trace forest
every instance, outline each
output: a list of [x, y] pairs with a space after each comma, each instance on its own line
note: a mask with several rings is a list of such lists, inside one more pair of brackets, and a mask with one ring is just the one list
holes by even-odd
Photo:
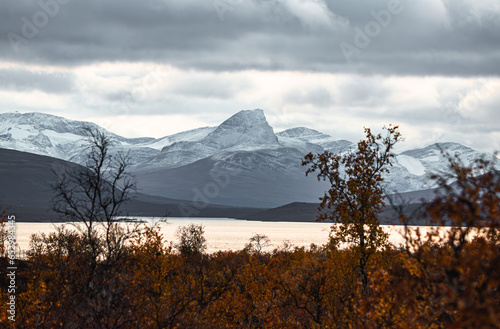
[[[322, 198], [320, 219], [333, 222], [329, 240], [325, 244], [299, 248], [285, 244], [271, 251], [266, 248], [266, 235], [255, 234], [243, 250], [206, 253], [203, 227], [195, 225], [183, 227], [178, 231], [178, 242], [165, 241], [157, 227], [140, 224], [121, 225], [111, 220], [127, 196], [103, 181], [105, 168], [119, 168], [111, 182], [118, 182], [125, 177], [125, 166], [100, 166], [107, 156], [104, 136], [93, 135], [95, 166], [86, 172], [64, 177], [54, 187], [59, 194], [60, 208], [67, 216], [81, 214], [81, 231], [64, 228], [47, 235], [34, 235], [26, 259], [16, 261], [15, 323], [8, 319], [9, 277], [2, 274], [0, 294], [4, 310], [1, 314], [2, 327], [25, 328], [365, 328], [500, 328], [500, 175], [486, 159], [464, 164], [458, 158], [448, 155], [450, 171], [431, 176], [441, 188], [432, 202], [427, 203], [418, 216], [425, 216], [437, 225], [427, 235], [406, 226], [405, 243], [397, 246], [390, 244], [378, 221], [377, 215], [385, 204], [382, 187], [383, 174], [390, 169], [393, 147], [401, 138], [397, 126], [388, 126], [385, 135], [375, 135], [365, 128], [366, 138], [358, 143], [358, 149], [348, 154], [308, 154], [303, 162], [308, 174], [316, 174], [319, 180], [326, 180], [332, 185]], [[72, 202], [67, 183], [89, 183], [83, 190], [97, 202]], [[9, 266], [9, 258], [2, 257], [0, 267], [3, 274]], [[400, 224], [405, 225], [411, 215], [400, 211]], [[445, 222], [454, 224], [444, 231], [439, 229]], [[111, 191], [111, 199], [102, 198], [103, 191]], [[128, 189], [134, 183], [128, 179], [124, 185]], [[448, 183], [451, 179], [456, 182], [453, 188]], [[10, 214], [4, 212], [4, 223]], [[3, 252], [7, 242], [2, 239]]]

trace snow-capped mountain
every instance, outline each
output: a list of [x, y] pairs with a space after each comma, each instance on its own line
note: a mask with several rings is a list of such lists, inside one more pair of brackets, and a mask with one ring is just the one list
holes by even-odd
[[60, 117], [42, 113], [29, 113], [21, 114], [16, 112], [0, 114], [0, 148], [12, 149], [20, 151], [49, 156], [69, 161], [80, 163], [84, 163], [85, 156], [83, 151], [88, 135], [85, 128], [98, 129], [104, 132], [114, 140], [118, 149], [124, 147], [133, 151], [156, 141], [154, 138], [125, 138], [108, 131], [91, 122], [86, 122], [70, 120]]
[[436, 187], [433, 181], [428, 180], [429, 174], [443, 173], [448, 171], [449, 164], [446, 155], [453, 156], [457, 156], [464, 165], [468, 165], [476, 159], [482, 157], [496, 164], [496, 168], [500, 169], [500, 161], [492, 154], [482, 153], [465, 146], [457, 143], [446, 142], [433, 144], [422, 148], [410, 150], [401, 153], [396, 156], [396, 162], [390, 170], [391, 171], [387, 178], [388, 186], [388, 191], [409, 191], [422, 190]]
[[[85, 134], [82, 123], [77, 121], [71, 121], [63, 118], [41, 113], [27, 113], [25, 114], [13, 113], [0, 114], [0, 145], [2, 148], [11, 149], [64, 159], [69, 159], [74, 155], [74, 151], [81, 148]], [[92, 128], [96, 125], [89, 123]]]
[[315, 153], [319, 153], [327, 149], [336, 152], [341, 152], [346, 150], [350, 147], [354, 145], [352, 142], [345, 140], [340, 140], [312, 129], [304, 127], [296, 127], [298, 128], [293, 128], [277, 133], [279, 142], [284, 146], [297, 148], [305, 154], [310, 152]]
[[148, 162], [164, 148], [178, 142], [189, 141], [196, 141], [203, 138], [215, 129], [215, 127], [207, 127], [195, 129], [157, 139], [148, 137], [142, 138], [125, 138], [108, 131], [91, 122], [69, 120], [62, 117], [41, 113], [28, 113], [22, 114], [17, 112], [0, 114], [0, 148], [10, 149], [58, 158], [68, 161], [84, 164], [87, 158], [84, 148], [87, 136], [86, 127], [102, 131], [112, 138], [114, 142], [111, 152], [128, 152], [132, 161], [132, 165], [141, 165]]
[[151, 141], [148, 141], [139, 145], [159, 150], [160, 150], [177, 142], [183, 142], [181, 141], [190, 142], [195, 142], [200, 140], [207, 136], [210, 133], [216, 129], [216, 127], [204, 127], [182, 132]]
[[[328, 150], [337, 153], [346, 152], [355, 146], [352, 142], [336, 138], [306, 127], [298, 127], [275, 133], [267, 121], [263, 109], [239, 111], [216, 127], [206, 127], [187, 131], [157, 139], [153, 138], [124, 138], [103, 129], [92, 123], [76, 121], [41, 113], [14, 113], [0, 114], [0, 148], [12, 149], [49, 156], [82, 164], [86, 162], [86, 155], [82, 148], [85, 144], [86, 133], [84, 127], [88, 126], [105, 131], [115, 142], [112, 152], [128, 152], [132, 160], [131, 169], [138, 179], [141, 192], [171, 198], [189, 200], [198, 204], [213, 203], [246, 206], [270, 207], [296, 201], [316, 202], [328, 186], [317, 182], [314, 176], [305, 177], [305, 168], [300, 165], [304, 155], [310, 152], [319, 153]], [[434, 187], [428, 179], [427, 174], [447, 169], [447, 161], [441, 154], [441, 150], [459, 156], [465, 164], [485, 154], [456, 143], [443, 143], [403, 152], [397, 155], [390, 173], [385, 181], [387, 191], [405, 192], [428, 189]], [[494, 155], [485, 155], [495, 160]]]
[[165, 146], [160, 153], [150, 159], [140, 170], [155, 168], [178, 167], [189, 164], [195, 161], [212, 156], [223, 151], [227, 152], [231, 151], [242, 150], [247, 151], [265, 149], [274, 149], [282, 147], [273, 131], [273, 129], [268, 123], [264, 115], [263, 109], [240, 111], [225, 121], [215, 128], [206, 128], [203, 132], [208, 134], [198, 134], [197, 138], [183, 139]]
[[204, 138], [201, 143], [219, 150], [227, 149], [228, 150], [246, 150], [255, 149], [274, 148], [281, 147], [275, 134], [272, 127], [268, 123], [265, 117], [263, 110], [257, 109], [255, 110], [249, 110], [241, 111], [226, 120], [213, 131]]

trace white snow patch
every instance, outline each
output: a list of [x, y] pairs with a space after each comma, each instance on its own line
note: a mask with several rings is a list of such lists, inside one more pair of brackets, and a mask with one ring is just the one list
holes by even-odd
[[60, 133], [50, 130], [43, 130], [42, 133], [48, 137], [54, 145], [55, 144], [62, 145], [64, 144], [76, 142], [81, 141], [82, 143], [85, 142], [85, 137], [70, 133]]
[[199, 128], [187, 131], [164, 137], [152, 143], [146, 143], [142, 145], [155, 149], [160, 150], [167, 146], [169, 146], [176, 142], [184, 141], [195, 142], [199, 141], [207, 136], [211, 132], [216, 129], [214, 127], [202, 127], [204, 128]]
[[30, 131], [31, 126], [23, 125], [19, 125], [21, 126], [14, 127], [9, 131], [6, 133], [11, 133], [13, 138], [17, 140], [21, 140], [25, 138], [27, 138], [30, 136], [35, 135], [39, 132], [33, 133], [35, 132]]
[[398, 155], [397, 158], [398, 163], [408, 170], [408, 172], [409, 172], [414, 175], [421, 176], [425, 175], [425, 169], [424, 167], [419, 160], [410, 156], [404, 155]]
[[436, 162], [440, 160], [440, 157], [436, 155], [432, 156], [429, 156], [422, 159], [422, 161], [431, 162]]
[[248, 144], [236, 145], [226, 149], [224, 150], [229, 151], [239, 151], [252, 152], [262, 150], [269, 150], [278, 149], [282, 147], [281, 145], [271, 144], [259, 144], [255, 143], [255, 144], [250, 143]]

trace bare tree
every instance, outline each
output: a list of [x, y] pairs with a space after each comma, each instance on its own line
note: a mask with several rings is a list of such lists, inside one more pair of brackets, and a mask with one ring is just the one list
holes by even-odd
[[177, 245], [177, 250], [183, 255], [189, 257], [198, 256], [202, 254], [207, 248], [206, 239], [204, 236], [204, 226], [192, 223], [187, 226], [183, 226], [178, 228], [176, 232], [176, 235], [180, 242]]
[[[86, 126], [87, 146], [84, 151], [88, 157], [85, 166], [73, 166], [54, 172], [58, 178], [52, 186], [54, 192], [53, 209], [65, 219], [71, 221], [78, 230], [82, 241], [78, 255], [80, 262], [79, 274], [83, 283], [71, 288], [82, 294], [80, 300], [71, 307], [75, 315], [83, 321], [100, 324], [102, 328], [110, 328], [119, 327], [118, 323], [124, 320], [124, 313], [115, 312], [124, 309], [129, 301], [123, 298], [123, 289], [119, 288], [125, 280], [120, 274], [120, 268], [126, 264], [124, 255], [128, 249], [125, 243], [141, 232], [142, 227], [141, 223], [121, 223], [116, 220], [122, 215], [122, 207], [131, 197], [131, 192], [136, 191], [136, 179], [128, 173], [129, 155], [110, 152], [114, 142], [105, 132]], [[65, 239], [66, 231], [61, 231], [56, 239]], [[109, 317], [114, 311], [117, 316]]]
[[262, 234], [254, 233], [254, 235], [250, 238], [248, 243], [246, 244], [245, 249], [246, 250], [252, 253], [259, 255], [262, 253], [265, 248], [271, 245], [271, 241], [268, 237], [268, 236]]
[[119, 153], [112, 155], [110, 149], [114, 143], [111, 137], [102, 131], [87, 126], [85, 130], [88, 135], [86, 152], [89, 156], [85, 167], [79, 167], [57, 173], [58, 179], [52, 187], [55, 193], [53, 201], [53, 209], [67, 220], [74, 222], [79, 222], [83, 224], [82, 232], [86, 237], [92, 257], [96, 259], [102, 255], [106, 261], [118, 257], [124, 243], [137, 229], [124, 228], [116, 223], [117, 216], [121, 215], [121, 208], [130, 198], [130, 192], [136, 191], [136, 179], [127, 172], [129, 160], [129, 156]]

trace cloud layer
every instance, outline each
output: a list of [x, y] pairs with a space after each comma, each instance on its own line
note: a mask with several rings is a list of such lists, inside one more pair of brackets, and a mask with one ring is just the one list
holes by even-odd
[[365, 0], [355, 1], [293, 0], [116, 0], [112, 1], [92, 0], [0, 0], [0, 111], [43, 111], [78, 119], [93, 119], [113, 130], [130, 136], [161, 135], [199, 126], [216, 124], [238, 110], [249, 108], [264, 108], [270, 121], [278, 130], [304, 124], [339, 137], [358, 139], [363, 125], [378, 126], [391, 122], [403, 125], [409, 144], [429, 143], [433, 141], [454, 140], [474, 147], [491, 151], [500, 148], [500, 130], [497, 126], [500, 101], [500, 3], [496, 0], [473, 1], [469, 0]]
[[[219, 71], [248, 69], [273, 70], [309, 70], [325, 72], [341, 72], [401, 74], [456, 75], [499, 75], [500, 66], [496, 65], [500, 58], [500, 10], [496, 0], [474, 1], [427, 0], [423, 1], [399, 0], [326, 1], [316, 0], [217, 0], [213, 1], [175, 0], [166, 1], [152, 0], [139, 1], [131, 0], [112, 1], [90, 0], [86, 1], [64, 0], [43, 0], [39, 2], [27, 0], [2, 0], [4, 10], [0, 15], [1, 57], [8, 60], [68, 65], [82, 65], [104, 61], [155, 61], [180, 67]], [[357, 48], [348, 64], [341, 46], [342, 42]]]

